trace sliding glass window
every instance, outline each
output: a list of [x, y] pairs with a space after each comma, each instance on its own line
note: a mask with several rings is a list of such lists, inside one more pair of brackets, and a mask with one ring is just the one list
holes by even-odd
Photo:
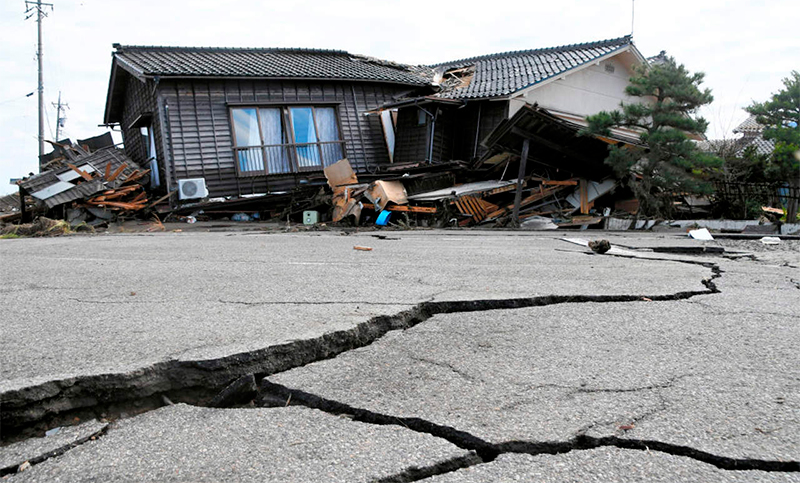
[[341, 136], [336, 108], [325, 106], [271, 106], [269, 107], [239, 107], [231, 109], [231, 119], [233, 127], [237, 168], [240, 176], [256, 176], [321, 170], [345, 157], [344, 144]]

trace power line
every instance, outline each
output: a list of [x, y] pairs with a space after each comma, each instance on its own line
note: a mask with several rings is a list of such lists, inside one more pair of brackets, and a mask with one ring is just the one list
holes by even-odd
[[31, 97], [34, 93], [35, 95], [35, 91], [32, 92], [22, 96], [20, 96], [2, 101], [0, 101], [0, 105], [6, 104], [12, 102], [17, 101], [24, 98]]
[[[45, 117], [48, 129], [50, 133], [50, 137], [53, 138], [53, 132], [52, 128], [50, 124], [49, 115], [46, 115]], [[42, 107], [44, 107], [44, 111], [46, 112], [47, 111], [47, 107], [46, 105]], [[54, 139], [52, 140], [57, 141], [57, 139]]]

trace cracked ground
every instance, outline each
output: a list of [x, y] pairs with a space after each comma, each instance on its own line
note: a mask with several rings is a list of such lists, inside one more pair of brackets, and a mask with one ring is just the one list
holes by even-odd
[[[0, 475], [12, 481], [510, 481], [800, 481], [799, 249], [792, 241], [774, 250], [737, 241], [721, 256], [662, 253], [651, 249], [703, 246], [700, 242], [669, 234], [604, 234], [616, 248], [608, 255], [593, 255], [587, 248], [547, 233], [447, 231], [443, 232], [400, 232], [387, 239], [334, 232], [303, 234], [187, 233], [7, 240], [2, 243], [4, 319], [0, 343]], [[372, 252], [354, 251], [353, 245], [374, 247]]]

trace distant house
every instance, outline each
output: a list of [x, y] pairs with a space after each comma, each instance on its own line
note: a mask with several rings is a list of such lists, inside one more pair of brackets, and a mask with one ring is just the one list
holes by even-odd
[[[553, 118], [580, 126], [587, 115], [618, 108], [621, 101], [634, 102], [625, 92], [633, 65], [647, 63], [628, 36], [616, 39], [550, 48], [493, 54], [428, 66], [409, 66], [331, 50], [196, 48], [124, 46], [115, 44], [104, 123], [121, 127], [126, 153], [134, 160], [159, 174], [152, 182], [172, 191], [182, 179], [204, 178], [211, 198], [283, 191], [305, 183], [324, 182], [321, 169], [346, 156], [357, 173], [367, 173], [392, 163], [429, 163], [453, 160], [472, 161], [487, 153], [481, 142], [501, 123], [527, 105], [547, 109], [546, 122]], [[536, 142], [532, 157], [556, 165], [573, 154], [567, 147], [533, 135]], [[637, 134], [620, 130], [617, 134], [634, 139]]]
[[775, 145], [774, 141], [765, 139], [762, 135], [764, 127], [756, 121], [756, 116], [751, 115], [732, 131], [736, 134], [742, 134], [742, 137], [736, 140], [736, 156], [743, 156], [745, 152], [748, 148], [752, 148], [757, 155], [771, 155], [775, 149]]
[[314, 177], [323, 179], [322, 169], [346, 156], [358, 173], [374, 169], [376, 164], [389, 163], [389, 155], [383, 126], [379, 117], [368, 117], [363, 114], [431, 81], [425, 70], [332, 50], [196, 48], [124, 46], [115, 44], [105, 114], [105, 124], [120, 126], [126, 153], [140, 165], [150, 167], [161, 175], [156, 183], [174, 189], [180, 179], [205, 178], [210, 197], [234, 196], [287, 190]]
[[748, 149], [752, 149], [755, 154], [763, 156], [768, 156], [772, 154], [775, 148], [774, 141], [764, 139], [763, 134], [764, 126], [760, 124], [756, 121], [756, 116], [751, 115], [743, 122], [733, 129], [733, 133], [742, 135], [739, 137], [726, 139], [708, 140], [698, 142], [698, 146], [702, 151], [726, 157], [730, 156], [743, 157]]

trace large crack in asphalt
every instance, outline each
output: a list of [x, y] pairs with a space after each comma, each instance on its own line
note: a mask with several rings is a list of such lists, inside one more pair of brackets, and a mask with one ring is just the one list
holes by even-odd
[[662, 260], [703, 266], [712, 270], [712, 276], [701, 281], [706, 289], [655, 295], [551, 295], [520, 298], [449, 301], [426, 301], [393, 315], [376, 316], [349, 329], [326, 333], [316, 338], [299, 340], [211, 360], [169, 360], [127, 372], [72, 377], [6, 391], [0, 395], [2, 434], [0, 438], [4, 443], [35, 435], [55, 426], [68, 425], [73, 419], [112, 418], [134, 415], [160, 407], [163, 395], [173, 401], [202, 405], [232, 381], [248, 373], [263, 377], [334, 357], [344, 352], [372, 344], [391, 331], [410, 328], [438, 314], [462, 313], [503, 309], [515, 309], [574, 303], [611, 303], [685, 300], [695, 296], [719, 293], [714, 281], [722, 275], [722, 270], [715, 263], [689, 260]]
[[[161, 407], [173, 401], [205, 406], [227, 386], [244, 376], [255, 377], [261, 381], [258, 399], [261, 406], [298, 404], [334, 414], [346, 414], [358, 421], [382, 425], [393, 424], [444, 439], [470, 452], [466, 455], [440, 462], [425, 468], [409, 468], [380, 482], [413, 481], [492, 461], [502, 453], [551, 454], [609, 446], [627, 449], [653, 450], [692, 458], [727, 470], [800, 471], [800, 462], [732, 458], [716, 455], [689, 447], [656, 441], [622, 438], [615, 436], [593, 437], [580, 432], [568, 441], [545, 442], [515, 441], [490, 443], [469, 433], [418, 418], [401, 418], [358, 408], [269, 382], [268, 376], [337, 356], [345, 352], [372, 344], [391, 331], [408, 329], [436, 315], [504, 309], [515, 309], [573, 303], [612, 303], [686, 300], [696, 296], [720, 293], [714, 282], [723, 272], [716, 263], [696, 260], [651, 258], [647, 259], [699, 265], [711, 269], [711, 276], [702, 281], [705, 289], [657, 295], [556, 295], [490, 300], [442, 301], [426, 301], [393, 315], [376, 316], [349, 329], [324, 334], [314, 339], [300, 340], [211, 360], [167, 361], [125, 373], [73, 377], [8, 391], [1, 395], [3, 443], [20, 440], [56, 426], [68, 424], [74, 419], [127, 417]], [[37, 463], [61, 454], [90, 440], [85, 439], [38, 458]], [[635, 390], [650, 390], [658, 387], [644, 387]]]
[[455, 471], [470, 466], [492, 462], [501, 454], [512, 453], [521, 453], [535, 456], [545, 454], [552, 455], [604, 447], [646, 451], [656, 451], [676, 456], [686, 457], [715, 466], [720, 469], [735, 471], [800, 472], [800, 461], [769, 460], [750, 458], [735, 458], [718, 455], [688, 446], [653, 440], [607, 436], [597, 437], [588, 435], [581, 431], [568, 441], [511, 441], [492, 443], [465, 431], [419, 418], [394, 416], [356, 407], [272, 382], [265, 378], [260, 382], [260, 394], [257, 405], [271, 407], [297, 405], [320, 410], [335, 416], [346, 416], [358, 422], [379, 425], [394, 425], [443, 439], [460, 448], [469, 451], [468, 455], [456, 460], [451, 459], [423, 468], [411, 468], [378, 482], [409, 482]]

